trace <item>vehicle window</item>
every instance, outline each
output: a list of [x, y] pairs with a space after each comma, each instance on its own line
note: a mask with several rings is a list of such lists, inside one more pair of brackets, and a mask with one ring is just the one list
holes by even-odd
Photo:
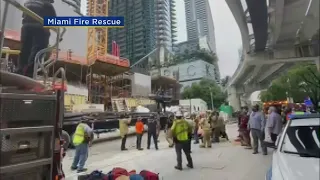
[[319, 141], [320, 137], [320, 132], [319, 125], [315, 126], [294, 126], [288, 127], [284, 138], [282, 147], [281, 151], [285, 153], [294, 154], [296, 154], [305, 157], [315, 157], [319, 158], [320, 156], [320, 145]]

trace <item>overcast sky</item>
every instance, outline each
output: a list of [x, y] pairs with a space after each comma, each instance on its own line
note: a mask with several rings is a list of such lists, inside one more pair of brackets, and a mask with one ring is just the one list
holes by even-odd
[[[232, 76], [238, 65], [239, 60], [238, 56], [238, 51], [242, 46], [241, 37], [239, 29], [231, 12], [225, 1], [226, 0], [209, 0], [212, 14], [215, 28], [215, 32], [217, 53], [219, 58], [219, 64], [221, 76], [222, 77], [228, 76], [226, 75]], [[176, 0], [177, 7], [178, 29], [178, 42], [185, 41], [187, 37], [186, 32], [186, 26], [185, 13], [184, 0]]]
[[[226, 4], [225, 0], [209, 0], [212, 14], [215, 28], [215, 32], [217, 53], [219, 58], [219, 65], [220, 69], [221, 77], [224, 77], [228, 75], [232, 76], [238, 65], [239, 60], [238, 56], [238, 51], [242, 45], [240, 32], [238, 27], [231, 12]], [[185, 41], [187, 36], [186, 33], [186, 26], [185, 13], [184, 0], [176, 0], [176, 5], [178, 24], [178, 42]], [[85, 12], [86, 10], [86, 1], [82, 0], [82, 11]]]

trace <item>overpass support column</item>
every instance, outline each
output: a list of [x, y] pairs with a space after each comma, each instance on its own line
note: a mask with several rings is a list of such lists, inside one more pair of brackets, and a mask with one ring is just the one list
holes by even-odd
[[228, 97], [229, 105], [232, 106], [233, 110], [236, 111], [240, 111], [241, 109], [241, 105], [240, 96], [237, 91], [236, 87], [232, 86], [228, 87]]
[[315, 63], [316, 63], [316, 66], [319, 73], [320, 71], [320, 59], [317, 59]]

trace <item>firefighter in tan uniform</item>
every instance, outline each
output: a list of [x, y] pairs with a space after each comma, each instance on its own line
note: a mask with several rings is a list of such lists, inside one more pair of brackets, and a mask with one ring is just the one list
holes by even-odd
[[203, 143], [199, 146], [202, 148], [206, 148], [204, 147], [211, 148], [211, 127], [208, 119], [206, 118], [202, 118], [200, 121], [200, 126], [203, 132]]
[[127, 113], [123, 113], [121, 114], [120, 115], [119, 124], [119, 128], [121, 139], [121, 151], [125, 151], [129, 149], [126, 148], [126, 143], [127, 137], [129, 130], [129, 124], [131, 123], [131, 119], [129, 115]]

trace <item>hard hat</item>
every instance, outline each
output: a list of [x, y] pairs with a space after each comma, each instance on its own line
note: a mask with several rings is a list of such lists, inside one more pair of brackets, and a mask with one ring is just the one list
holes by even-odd
[[177, 111], [179, 112], [176, 112], [175, 116], [180, 117], [182, 117], [183, 116], [181, 112], [182, 111]]

